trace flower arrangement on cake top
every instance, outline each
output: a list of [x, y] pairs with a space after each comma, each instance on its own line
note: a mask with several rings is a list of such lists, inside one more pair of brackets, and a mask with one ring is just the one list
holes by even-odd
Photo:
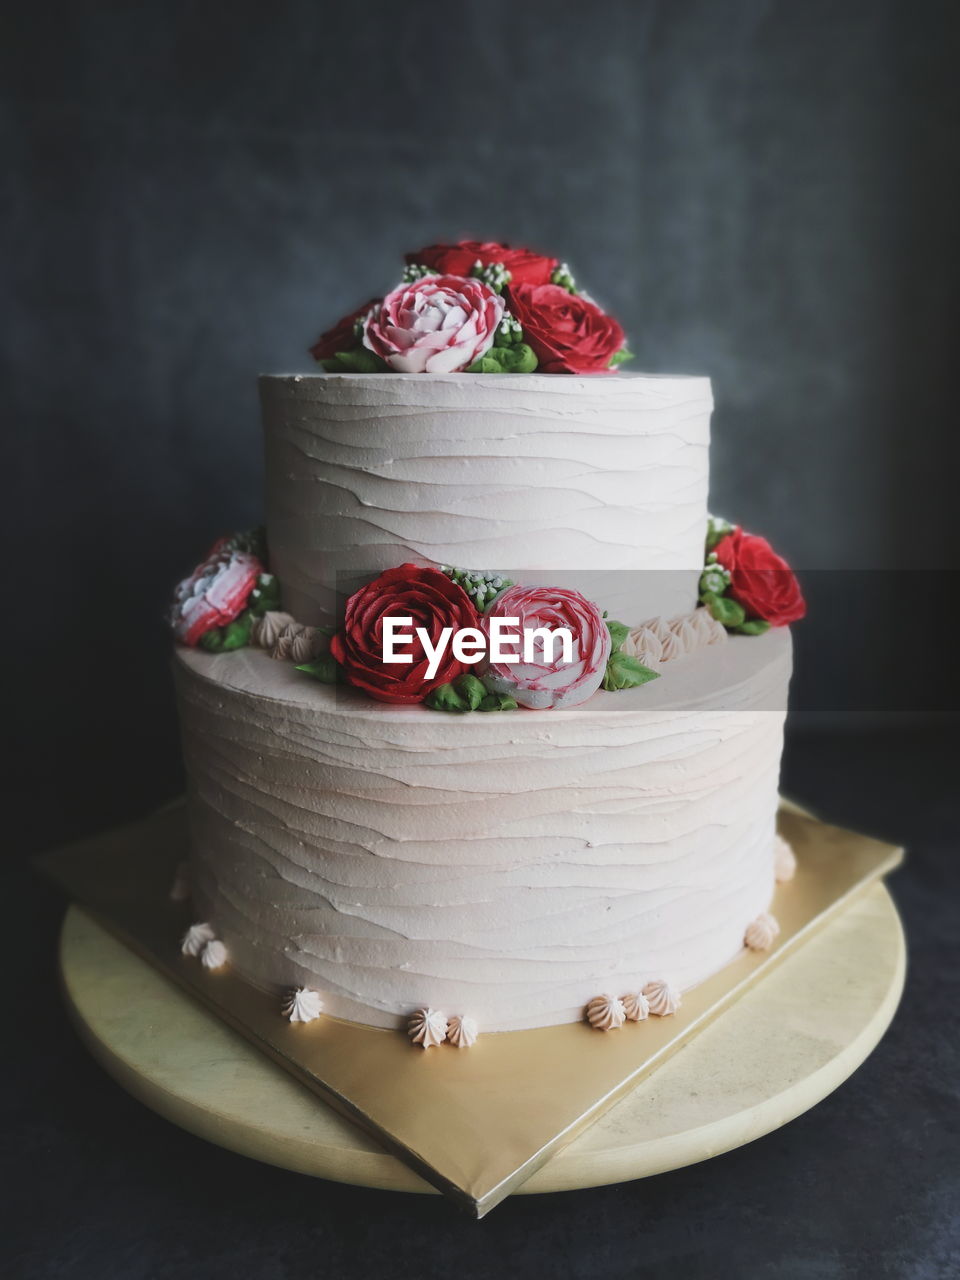
[[631, 356], [620, 324], [578, 288], [566, 264], [527, 249], [490, 242], [462, 241], [452, 244], [433, 244], [408, 254], [401, 282], [383, 297], [371, 299], [324, 332], [310, 351], [327, 372], [476, 373], [609, 373]]

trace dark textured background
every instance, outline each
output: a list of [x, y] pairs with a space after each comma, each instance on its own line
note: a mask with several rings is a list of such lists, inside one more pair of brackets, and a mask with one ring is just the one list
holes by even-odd
[[[7, 536], [4, 714], [13, 749], [3, 778], [15, 849], [37, 848], [143, 812], [180, 786], [163, 610], [170, 589], [215, 534], [259, 518], [260, 452], [255, 373], [309, 368], [304, 347], [334, 317], [395, 280], [401, 250], [460, 233], [525, 242], [556, 252], [623, 321], [644, 371], [709, 373], [716, 388], [711, 505], [769, 537], [805, 573], [812, 614], [799, 629], [794, 724], [819, 730], [787, 751], [786, 784], [822, 809], [919, 844], [908, 898], [919, 928], [933, 905], [946, 912], [944, 871], [956, 846], [954, 733], [921, 729], [933, 713], [960, 707], [947, 616], [955, 608], [957, 439], [953, 391], [958, 293], [957, 4], [918, 0], [669, 0], [629, 3], [436, 4], [62, 3], [4, 5], [2, 55], [3, 471]], [[713, 1275], [946, 1275], [957, 1193], [939, 1149], [957, 1124], [944, 1073], [957, 1068], [939, 1036], [935, 1076], [898, 1048], [853, 1128], [832, 1102], [766, 1145], [774, 1181], [756, 1202], [762, 1158], [748, 1153], [640, 1188], [505, 1207], [484, 1238], [555, 1275], [635, 1274], [610, 1241], [631, 1214], [630, 1246], [666, 1270], [716, 1259]], [[76, 1130], [95, 1071], [40, 1026], [49, 995], [24, 987], [25, 1018], [53, 1072], [26, 1073], [44, 1098], [65, 1088], [53, 1067], [62, 1054], [82, 1085], [22, 1131], [23, 1193], [31, 1205], [73, 1194], [85, 1161], [92, 1171], [84, 1213], [45, 1235], [25, 1209], [17, 1238], [27, 1276], [218, 1276], [249, 1262], [251, 1275], [288, 1277], [313, 1260], [319, 1273], [350, 1275], [351, 1243], [382, 1219], [398, 1231], [397, 1201], [334, 1191], [324, 1227], [305, 1225], [318, 1187], [237, 1161], [166, 1130], [105, 1086], [90, 1126]], [[880, 1177], [870, 1145], [896, 1166], [910, 1160], [909, 1224], [891, 1182], [849, 1211], [816, 1195], [840, 1159], [845, 1188]], [[436, 1207], [419, 1205], [403, 1251], [422, 1277], [441, 1273], [430, 1251]], [[55, 908], [20, 886], [9, 900], [26, 900], [21, 930], [51, 946]], [[247, 1223], [266, 1205], [258, 1243], [223, 1234], [236, 1187]], [[475, 1227], [439, 1232], [448, 1272], [471, 1251]], [[169, 1182], [181, 1153], [202, 1169], [183, 1204]], [[920, 945], [928, 1013], [944, 971]], [[509, 1272], [508, 1257], [488, 1244], [480, 1258]], [[367, 1240], [370, 1274], [387, 1274], [388, 1265]], [[191, 1242], [165, 1258], [166, 1230]], [[891, 733], [891, 710], [921, 727]], [[795, 1195], [797, 1228], [777, 1225]], [[222, 1196], [215, 1188], [226, 1169], [241, 1169]], [[900, 1122], [896, 1116], [899, 1071], [907, 1072]], [[865, 800], [845, 808], [846, 778]], [[602, 1261], [582, 1241], [604, 1237]], [[804, 1148], [803, 1125], [826, 1145]], [[836, 1146], [819, 1126], [841, 1123]]]

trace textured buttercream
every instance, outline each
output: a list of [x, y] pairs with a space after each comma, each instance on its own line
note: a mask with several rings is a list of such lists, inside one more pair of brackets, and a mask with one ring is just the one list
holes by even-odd
[[518, 582], [574, 588], [624, 620], [689, 612], [696, 602], [707, 515], [709, 422], [712, 404], [709, 379], [620, 373], [616, 376], [484, 375], [293, 375], [261, 378], [266, 444], [267, 524], [271, 566], [280, 579], [284, 604], [301, 623], [327, 623], [335, 613], [335, 588], [348, 593], [373, 574], [406, 562], [500, 570]]
[[759, 638], [741, 637], [672, 662], [660, 679], [624, 693], [600, 693], [579, 707], [548, 714], [524, 711], [450, 718], [420, 706], [392, 707], [369, 701], [353, 690], [324, 686], [255, 649], [220, 655], [180, 649], [176, 664], [193, 840], [192, 881], [197, 906], [229, 948], [231, 965], [256, 984], [278, 992], [304, 986], [322, 990], [328, 1014], [394, 1028], [415, 1008], [468, 1009], [486, 1031], [577, 1021], [597, 991], [645, 991], [662, 973], [681, 991], [704, 979], [741, 951], [746, 928], [769, 904], [774, 886], [773, 842], [783, 718], [790, 667], [790, 635], [777, 629]]

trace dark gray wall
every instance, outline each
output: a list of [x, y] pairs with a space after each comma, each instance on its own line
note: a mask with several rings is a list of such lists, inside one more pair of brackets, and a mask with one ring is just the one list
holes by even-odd
[[[960, 471], [952, 400], [958, 264], [956, 8], [952, 3], [804, 1], [469, 4], [55, 4], [9, 7], [3, 44], [5, 449], [13, 608], [4, 627], [21, 785], [44, 793], [55, 775], [67, 814], [132, 812], [176, 787], [177, 755], [161, 613], [171, 586], [215, 533], [257, 520], [261, 494], [255, 373], [308, 368], [304, 347], [335, 316], [395, 280], [401, 250], [460, 233], [532, 243], [560, 254], [624, 322], [643, 370], [710, 373], [716, 385], [713, 507], [768, 535], [808, 577], [813, 615], [800, 631], [799, 712], [887, 706], [891, 686], [908, 685], [897, 705], [926, 712], [945, 696], [902, 675], [918, 661], [936, 682], [956, 664], [915, 622], [943, 612], [958, 554], [952, 498]], [[936, 569], [923, 578], [833, 570]]]

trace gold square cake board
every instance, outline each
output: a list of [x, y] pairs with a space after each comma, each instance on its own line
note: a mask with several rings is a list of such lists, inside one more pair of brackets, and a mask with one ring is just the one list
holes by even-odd
[[187, 847], [185, 810], [180, 802], [146, 820], [40, 857], [39, 868], [125, 943], [195, 997], [306, 1085], [473, 1215], [482, 1217], [828, 919], [902, 860], [902, 850], [871, 838], [830, 826], [788, 806], [781, 809], [778, 827], [794, 848], [798, 862], [795, 880], [777, 887], [772, 910], [782, 926], [778, 942], [768, 954], [746, 951], [715, 976], [687, 993], [676, 1016], [627, 1025], [617, 1032], [601, 1034], [582, 1024], [483, 1035], [469, 1052], [445, 1045], [426, 1052], [413, 1049], [404, 1035], [324, 1017], [307, 1025], [292, 1025], [280, 1016], [278, 999], [255, 989], [230, 970], [212, 974], [179, 953], [179, 939], [191, 918], [188, 904], [170, 902], [169, 888]]

